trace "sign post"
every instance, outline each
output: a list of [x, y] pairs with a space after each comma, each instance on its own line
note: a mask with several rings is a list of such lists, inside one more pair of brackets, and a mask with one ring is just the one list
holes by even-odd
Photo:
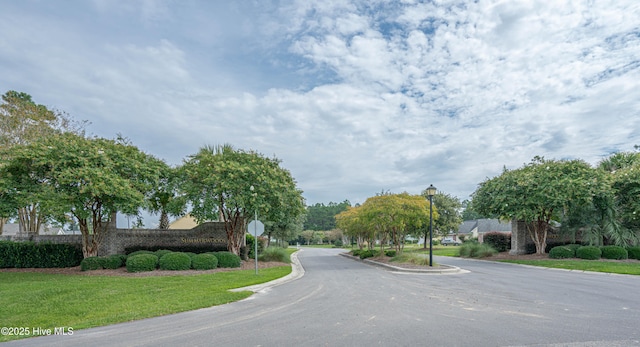
[[248, 230], [251, 230], [253, 227], [254, 235], [254, 248], [255, 268], [255, 273], [258, 274], [258, 235], [262, 235], [264, 232], [264, 224], [257, 219], [257, 211], [255, 211], [255, 216], [254, 221], [251, 221], [248, 226]]

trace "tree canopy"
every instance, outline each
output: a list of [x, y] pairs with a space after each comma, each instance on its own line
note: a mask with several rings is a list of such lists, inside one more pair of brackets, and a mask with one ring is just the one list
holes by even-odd
[[246, 221], [257, 211], [260, 220], [284, 224], [293, 223], [304, 211], [304, 203], [301, 193], [290, 173], [279, 166], [280, 161], [274, 158], [267, 158], [257, 152], [238, 150], [229, 145], [213, 147], [204, 147], [196, 154], [189, 157], [181, 168], [182, 177], [181, 186], [187, 200], [191, 206], [191, 213], [199, 222], [218, 220], [224, 221], [228, 239], [228, 250], [239, 255], [245, 232]]
[[560, 221], [563, 215], [571, 206], [576, 207], [586, 206], [592, 203], [594, 196], [608, 191], [609, 187], [606, 182], [597, 175], [590, 165], [581, 160], [548, 160], [536, 156], [531, 162], [516, 170], [506, 170], [499, 176], [483, 181], [473, 195], [474, 208], [482, 214], [498, 216], [502, 219], [510, 220], [514, 219], [525, 221], [530, 235], [536, 246], [536, 253], [541, 254], [545, 252], [548, 231], [551, 221]]
[[11, 150], [11, 154], [0, 168], [0, 174], [6, 178], [4, 189], [8, 189], [18, 205], [37, 202], [45, 213], [63, 221], [67, 213], [71, 213], [78, 221], [83, 238], [83, 252], [85, 257], [97, 255], [100, 242], [113, 213], [120, 211], [129, 214], [137, 214], [140, 207], [144, 206], [146, 196], [158, 182], [158, 173], [163, 165], [161, 161], [142, 152], [123, 139], [111, 140], [100, 138], [87, 138], [71, 133], [65, 133], [54, 136], [49, 136], [25, 145], [14, 146]]
[[335, 216], [341, 212], [346, 210], [352, 204], [347, 200], [340, 203], [330, 202], [326, 205], [323, 203], [317, 203], [306, 208], [306, 219], [304, 225], [305, 230], [319, 230], [325, 231], [334, 229], [336, 226]]

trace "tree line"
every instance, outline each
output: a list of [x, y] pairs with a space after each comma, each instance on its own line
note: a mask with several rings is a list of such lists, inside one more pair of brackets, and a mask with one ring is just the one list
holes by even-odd
[[536, 246], [536, 253], [545, 253], [549, 230], [555, 230], [559, 233], [576, 240], [593, 245], [602, 245], [611, 244], [621, 246], [638, 245], [640, 238], [640, 152], [620, 152], [603, 159], [595, 168], [580, 159], [554, 160], [536, 156], [528, 163], [517, 169], [511, 170], [504, 169], [501, 175], [487, 179], [481, 183], [473, 194], [468, 208], [482, 215], [509, 220], [520, 220], [526, 222], [528, 234]]
[[79, 226], [83, 239], [83, 253], [85, 257], [95, 256], [105, 231], [116, 212], [136, 216], [143, 209], [160, 213], [160, 228], [168, 228], [169, 215], [182, 215], [190, 206], [190, 213], [199, 222], [218, 220], [225, 222], [229, 251], [239, 255], [246, 228], [245, 222], [257, 211], [271, 234], [285, 233], [296, 228], [300, 229], [305, 210], [302, 195], [289, 171], [281, 167], [278, 158], [269, 158], [257, 152], [235, 149], [231, 145], [205, 146], [197, 153], [189, 156], [178, 166], [170, 166], [162, 160], [141, 151], [128, 140], [120, 136], [113, 139], [85, 136], [84, 123], [73, 121], [65, 114], [35, 103], [28, 94], [10, 91], [3, 95], [0, 112], [0, 227], [10, 218], [17, 218], [23, 231], [37, 232], [44, 221], [51, 220], [64, 224], [73, 218]]

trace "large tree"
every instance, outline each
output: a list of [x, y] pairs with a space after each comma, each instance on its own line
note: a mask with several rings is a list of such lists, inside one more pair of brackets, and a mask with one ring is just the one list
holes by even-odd
[[182, 167], [182, 181], [181, 186], [192, 209], [191, 213], [198, 221], [219, 220], [225, 223], [229, 251], [239, 255], [243, 243], [247, 220], [253, 217], [255, 210], [259, 215], [260, 220], [278, 223], [288, 223], [304, 213], [304, 203], [301, 193], [289, 171], [282, 168], [278, 159], [265, 157], [257, 152], [238, 150], [228, 144], [216, 147], [204, 147], [196, 154], [189, 157]]
[[586, 206], [593, 203], [593, 197], [608, 190], [609, 186], [604, 180], [600, 179], [593, 168], [583, 160], [548, 160], [536, 156], [531, 162], [516, 170], [504, 170], [502, 175], [483, 181], [473, 195], [474, 208], [479, 212], [486, 215], [496, 215], [505, 220], [521, 220], [526, 223], [529, 235], [535, 244], [537, 254], [545, 253], [548, 231], [552, 221], [560, 221], [563, 215], [572, 205], [574, 208]]
[[145, 203], [145, 197], [158, 182], [158, 172], [163, 163], [159, 160], [142, 152], [123, 139], [111, 140], [99, 138], [87, 138], [70, 133], [45, 137], [40, 140], [11, 148], [11, 156], [0, 168], [0, 174], [7, 178], [5, 187], [12, 187], [11, 195], [18, 200], [37, 202], [45, 212], [63, 221], [67, 213], [71, 213], [77, 220], [83, 237], [83, 253], [85, 257], [95, 256], [106, 229], [111, 220], [111, 216], [119, 211], [129, 214], [136, 214]]
[[[29, 94], [10, 90], [3, 95], [0, 107], [0, 148], [10, 148], [17, 145], [25, 145], [42, 138], [55, 135], [64, 132], [71, 132], [83, 135], [84, 122], [76, 122], [62, 112], [51, 110], [45, 106], [34, 102]], [[32, 201], [22, 201], [22, 205], [18, 205], [17, 214], [20, 230], [38, 233], [47, 216], [41, 213], [40, 206]], [[8, 213], [1, 213], [0, 218], [0, 224], [4, 224]], [[0, 158], [0, 160], [7, 160], [12, 151], [5, 151], [4, 158]]]
[[180, 194], [179, 187], [179, 175], [178, 177], [179, 168], [171, 167], [163, 163], [159, 172], [159, 182], [157, 186], [153, 188], [149, 201], [148, 211], [160, 214], [158, 229], [169, 229], [169, 216], [178, 216], [184, 214], [186, 207], [186, 199]]
[[[452, 232], [457, 232], [459, 227], [462, 222], [461, 212], [462, 204], [458, 198], [442, 192], [437, 192], [433, 197], [433, 201], [434, 207], [437, 207], [438, 217], [433, 223], [436, 234], [443, 236], [445, 236]], [[421, 194], [426, 200], [428, 197], [426, 189]]]

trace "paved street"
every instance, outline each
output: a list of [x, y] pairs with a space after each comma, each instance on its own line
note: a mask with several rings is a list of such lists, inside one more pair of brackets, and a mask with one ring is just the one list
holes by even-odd
[[425, 274], [395, 273], [337, 255], [341, 250], [305, 248], [298, 254], [305, 271], [302, 278], [262, 291], [243, 301], [216, 307], [105, 327], [75, 331], [73, 336], [51, 336], [11, 342], [6, 346], [272, 346], [599, 346], [640, 346], [640, 277], [563, 271], [461, 259], [436, 257], [437, 262], [457, 266], [470, 272], [459, 274]]

